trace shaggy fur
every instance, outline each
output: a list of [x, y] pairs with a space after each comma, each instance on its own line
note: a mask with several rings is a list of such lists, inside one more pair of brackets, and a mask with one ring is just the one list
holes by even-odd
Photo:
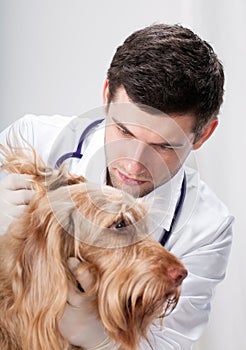
[[78, 258], [82, 263], [78, 269], [78, 273], [87, 268], [93, 275], [95, 282], [88, 294], [95, 296], [92, 306], [100, 318], [111, 339], [121, 344], [121, 349], [136, 350], [141, 337], [146, 337], [149, 326], [155, 318], [163, 317], [168, 309], [172, 310], [178, 301], [181, 283], [186, 274], [183, 264], [149, 236], [145, 220], [146, 211], [139, 201], [130, 196], [108, 186], [103, 187], [86, 183], [83, 177], [70, 175], [64, 167], [58, 170], [49, 169], [37, 155], [34, 150], [23, 150], [16, 148], [6, 148], [1, 146], [2, 160], [1, 169], [13, 173], [32, 174], [35, 194], [24, 213], [10, 225], [6, 234], [0, 238], [0, 350], [46, 350], [79, 349], [68, 344], [59, 331], [59, 325], [66, 303], [68, 291], [68, 281], [72, 282], [76, 289], [77, 282], [67, 265], [67, 259], [73, 256]]

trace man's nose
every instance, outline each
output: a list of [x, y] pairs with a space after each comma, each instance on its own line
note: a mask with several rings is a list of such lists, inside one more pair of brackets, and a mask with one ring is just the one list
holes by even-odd
[[128, 160], [125, 167], [128, 174], [129, 175], [139, 175], [143, 174], [146, 170], [146, 169], [143, 165], [143, 164], [137, 161], [133, 160]]
[[146, 170], [147, 163], [146, 144], [140, 141], [136, 140], [132, 140], [128, 145], [128, 158], [126, 166], [126, 171], [130, 174], [138, 175], [139, 174], [143, 174]]

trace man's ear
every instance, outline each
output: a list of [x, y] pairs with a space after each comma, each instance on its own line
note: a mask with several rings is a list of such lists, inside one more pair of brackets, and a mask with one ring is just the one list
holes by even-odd
[[106, 79], [103, 86], [103, 104], [106, 106], [108, 104], [109, 96], [109, 84], [107, 79]]
[[200, 135], [198, 140], [194, 143], [192, 149], [195, 150], [199, 149], [206, 140], [212, 135], [218, 124], [218, 118], [216, 117], [208, 123], [203, 129]]

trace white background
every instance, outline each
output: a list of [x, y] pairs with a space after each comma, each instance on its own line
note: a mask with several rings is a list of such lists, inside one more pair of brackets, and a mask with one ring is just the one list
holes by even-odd
[[209, 325], [201, 340], [195, 346], [195, 350], [246, 350], [246, 281], [245, 264], [243, 258], [246, 245], [246, 215], [244, 211], [246, 198], [245, 183], [245, 147], [246, 117], [243, 107], [246, 99], [245, 83], [246, 79], [246, 0], [134, 0], [119, 1], [115, 0], [21, 0], [0, 0], [0, 130], [16, 119], [27, 113], [76, 115], [96, 107], [102, 104], [101, 92], [107, 69], [115, 49], [132, 31], [156, 22], [179, 23], [192, 29], [198, 34], [211, 43], [224, 65], [226, 74], [226, 87], [225, 100], [220, 117], [220, 126], [206, 145], [196, 155], [202, 177], [228, 206], [236, 218], [234, 241], [226, 279], [219, 287], [215, 296]]

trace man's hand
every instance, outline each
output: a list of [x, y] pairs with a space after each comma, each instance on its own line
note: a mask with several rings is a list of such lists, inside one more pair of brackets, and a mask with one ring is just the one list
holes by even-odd
[[32, 176], [24, 174], [9, 174], [0, 181], [0, 235], [5, 233], [9, 225], [14, 219], [20, 215], [29, 203], [34, 193], [31, 187]]
[[[91, 306], [91, 297], [84, 295], [80, 290], [75, 290], [74, 286], [70, 284], [69, 286], [68, 299], [63, 316], [60, 322], [60, 331], [64, 338], [67, 339], [70, 344], [92, 350], [112, 350], [117, 349], [110, 341], [107, 334], [104, 329], [102, 324], [93, 310]], [[78, 276], [76, 278], [81, 287], [86, 292], [93, 282], [93, 278], [88, 271], [85, 271]], [[75, 258], [68, 258], [68, 264], [70, 269], [74, 274], [81, 262]]]

